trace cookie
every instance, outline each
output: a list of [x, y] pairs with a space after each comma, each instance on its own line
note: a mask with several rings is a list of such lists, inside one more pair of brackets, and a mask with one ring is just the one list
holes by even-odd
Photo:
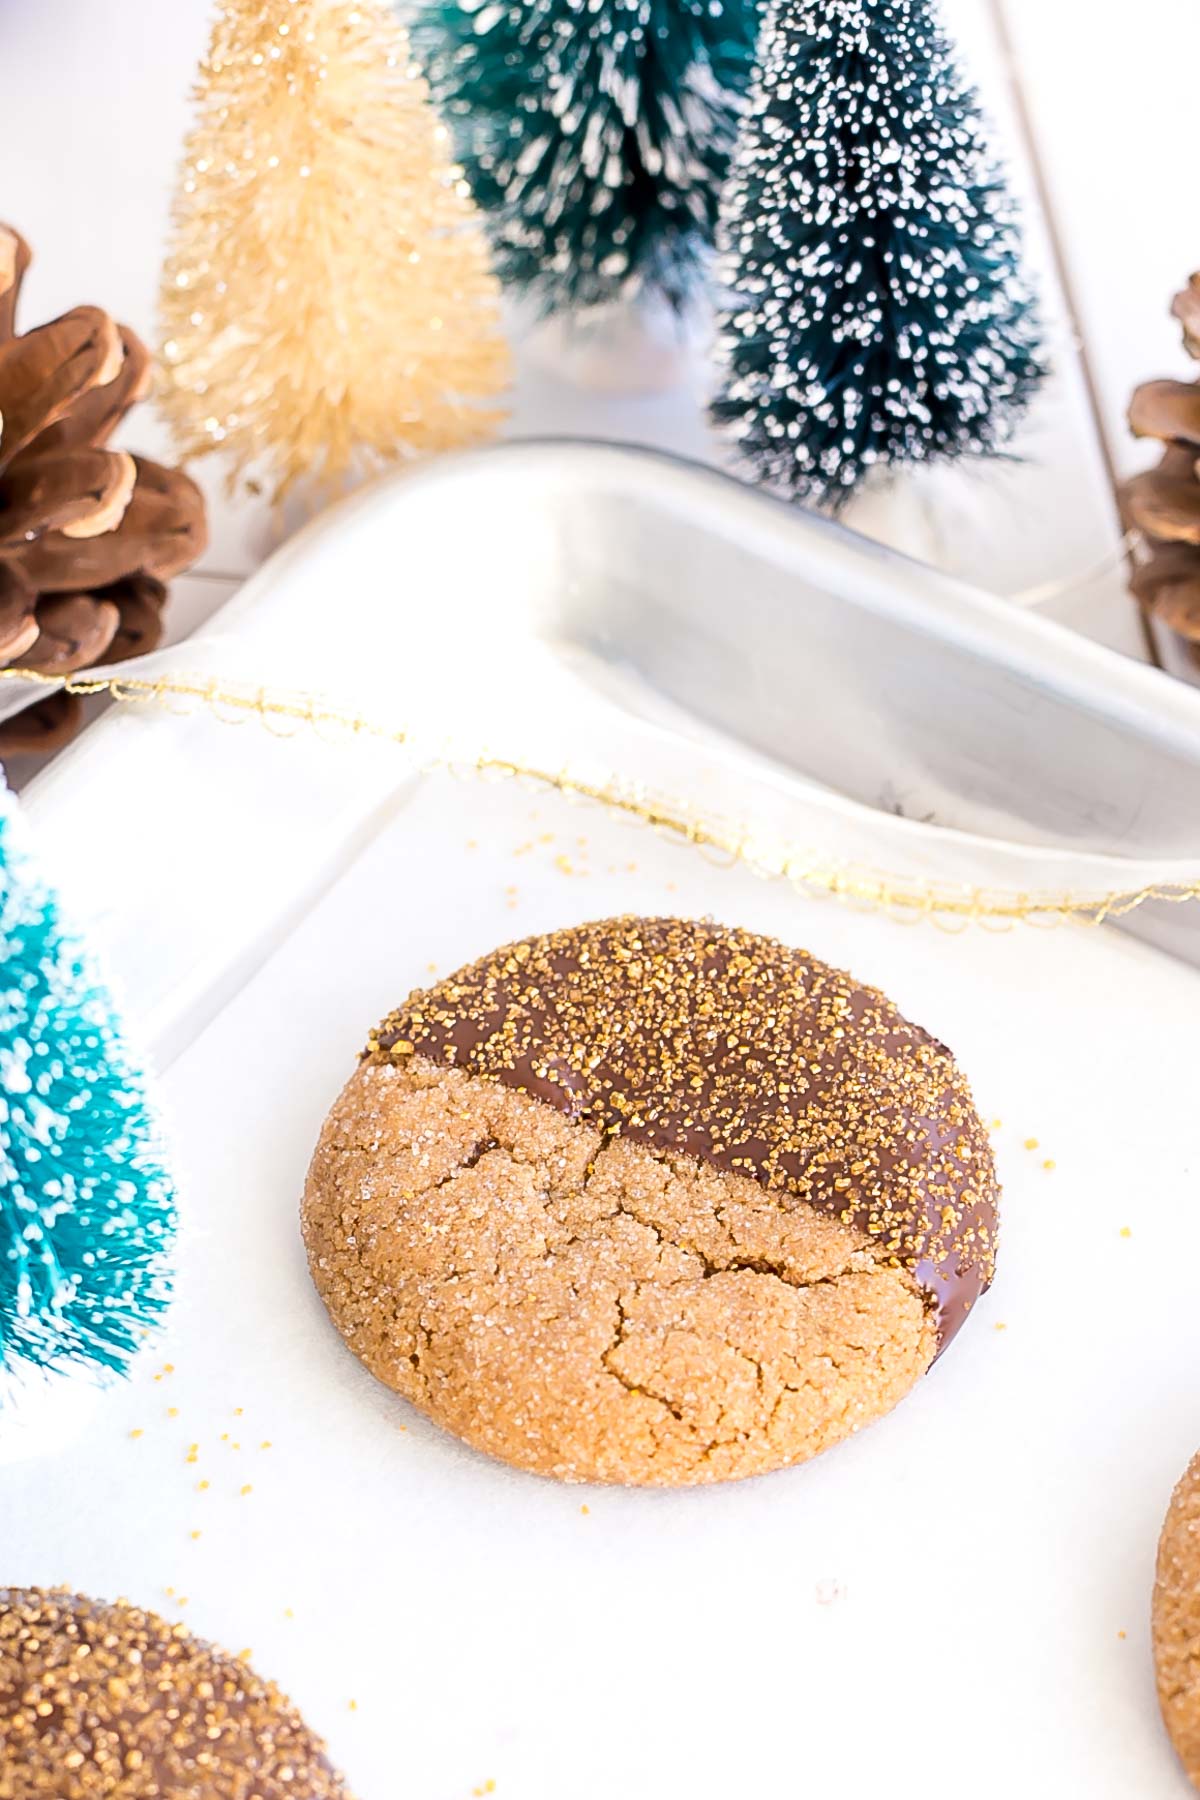
[[350, 1800], [320, 1744], [277, 1688], [255, 1675], [242, 1661], [199, 1642], [179, 1626], [123, 1603], [107, 1605], [64, 1590], [0, 1589], [0, 1800], [186, 1800]]
[[370, 1371], [469, 1444], [526, 1470], [569, 1480], [680, 1486], [761, 1473], [811, 1457], [891, 1410], [952, 1338], [993, 1275], [997, 1188], [989, 1140], [949, 1052], [875, 991], [775, 940], [710, 923], [628, 917], [563, 930], [508, 946], [409, 1000], [379, 1028], [325, 1124], [308, 1175], [301, 1216], [312, 1276], [339, 1332]]
[[1152, 1610], [1152, 1632], [1160, 1707], [1167, 1730], [1192, 1784], [1200, 1789], [1200, 1457], [1198, 1453], [1174, 1491], [1160, 1536]]

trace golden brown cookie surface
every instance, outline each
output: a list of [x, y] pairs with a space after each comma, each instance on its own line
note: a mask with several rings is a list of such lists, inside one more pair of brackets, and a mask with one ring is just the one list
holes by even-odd
[[1200, 1457], [1198, 1453], [1174, 1491], [1160, 1536], [1152, 1614], [1152, 1627], [1159, 1699], [1165, 1726], [1192, 1783], [1200, 1789]]
[[991, 1276], [996, 1185], [987, 1138], [949, 1054], [874, 991], [771, 939], [690, 921], [619, 919], [523, 941], [413, 997], [384, 1023], [328, 1119], [309, 1173], [302, 1217], [313, 1277], [339, 1330], [370, 1370], [469, 1442], [519, 1466], [563, 1478], [663, 1484], [724, 1480], [804, 1460], [889, 1410], [923, 1373]]
[[0, 1800], [300, 1800], [349, 1800], [317, 1740], [274, 1684], [263, 1681], [241, 1661], [196, 1640], [180, 1626], [124, 1603], [108, 1605], [64, 1591], [0, 1589]]

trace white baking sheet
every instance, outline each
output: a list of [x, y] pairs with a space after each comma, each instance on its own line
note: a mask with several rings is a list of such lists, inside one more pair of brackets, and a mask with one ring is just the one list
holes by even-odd
[[[497, 1800], [714, 1800], [767, 1793], [853, 1800], [951, 1793], [1162, 1800], [1188, 1792], [1157, 1719], [1147, 1629], [1155, 1540], [1171, 1485], [1200, 1441], [1200, 1148], [1194, 1092], [1200, 976], [1113, 932], [1079, 928], [948, 935], [810, 900], [555, 794], [434, 776], [422, 781], [265, 965], [171, 1068], [164, 1087], [178, 1150], [186, 1224], [171, 1332], [63, 1448], [0, 1475], [1, 1579], [131, 1596], [254, 1658], [325, 1733], [359, 1800], [464, 1800], [493, 1782]], [[297, 1201], [317, 1127], [372, 1023], [410, 988], [511, 936], [626, 909], [710, 913], [794, 940], [878, 983], [961, 1055], [994, 1133], [1007, 1195], [998, 1283], [949, 1355], [891, 1418], [809, 1467], [727, 1487], [666, 1494], [562, 1486], [511, 1473], [459, 1447], [368, 1377], [340, 1345], [310, 1287], [298, 1236]]]

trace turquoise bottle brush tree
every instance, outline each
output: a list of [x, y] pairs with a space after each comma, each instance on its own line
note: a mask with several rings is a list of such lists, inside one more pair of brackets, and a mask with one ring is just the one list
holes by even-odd
[[0, 788], [0, 1422], [7, 1398], [19, 1394], [23, 1372], [85, 1370], [98, 1377], [122, 1371], [168, 1305], [169, 1285], [166, 1262], [176, 1224], [173, 1188], [163, 1164], [142, 1079], [86, 950], [61, 922], [56, 899], [30, 858], [13, 796]]
[[498, 272], [506, 283], [533, 296], [544, 313], [573, 312], [645, 294], [659, 294], [681, 309], [701, 280], [713, 238], [721, 189], [752, 64], [760, 7], [757, 0], [423, 0], [414, 36], [463, 160], [469, 183], [490, 224]]
[[760, 481], [791, 497], [839, 508], [874, 467], [999, 452], [1044, 374], [1035, 309], [1020, 271], [1020, 243], [1014, 205], [989, 155], [975, 96], [962, 80], [931, 0], [770, 0], [763, 26], [759, 67], [722, 202], [720, 354], [723, 374], [712, 412]]

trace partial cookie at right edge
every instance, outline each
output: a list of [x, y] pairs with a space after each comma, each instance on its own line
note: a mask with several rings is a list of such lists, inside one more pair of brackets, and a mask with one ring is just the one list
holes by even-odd
[[1159, 1700], [1165, 1726], [1192, 1784], [1200, 1790], [1200, 1457], [1198, 1453], [1174, 1491], [1160, 1537], [1152, 1612], [1152, 1630]]

